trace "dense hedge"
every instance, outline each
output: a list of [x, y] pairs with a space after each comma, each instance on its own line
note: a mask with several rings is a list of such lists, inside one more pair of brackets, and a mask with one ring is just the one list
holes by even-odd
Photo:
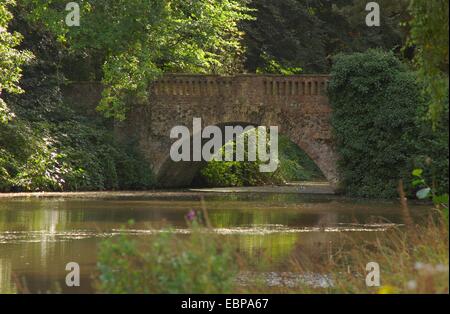
[[[362, 197], [371, 197], [388, 198], [395, 197], [399, 178], [409, 180], [412, 169], [419, 166], [425, 166], [421, 160], [428, 159], [428, 168], [435, 168], [430, 173], [448, 171], [448, 144], [441, 139], [448, 136], [448, 119], [439, 132], [431, 132], [431, 125], [423, 113], [425, 101], [414, 74], [391, 53], [375, 50], [369, 50], [364, 53], [337, 56], [331, 73], [332, 77], [329, 90], [330, 99], [333, 109], [332, 122], [336, 139], [338, 153], [340, 157], [338, 165], [341, 177], [342, 188], [347, 194]], [[441, 180], [440, 185], [448, 190], [448, 183]], [[430, 147], [428, 143], [434, 143], [434, 148]]]

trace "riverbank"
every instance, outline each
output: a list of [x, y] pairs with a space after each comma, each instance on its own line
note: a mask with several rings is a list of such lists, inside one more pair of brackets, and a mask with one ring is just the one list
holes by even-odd
[[221, 193], [269, 193], [292, 194], [311, 194], [332, 195], [336, 194], [333, 188], [329, 183], [325, 182], [290, 182], [283, 186], [271, 186], [249, 187], [234, 187], [216, 188], [212, 188], [190, 189], [190, 191], [202, 192]]
[[12, 193], [0, 193], [0, 199], [17, 198], [56, 198], [60, 197], [67, 198], [94, 198], [137, 197], [178, 197], [203, 196], [215, 194], [234, 193], [261, 193], [265, 194], [269, 193], [280, 194], [306, 194], [333, 195], [335, 194], [331, 186], [325, 182], [293, 182], [283, 186], [240, 187], [218, 188], [201, 188], [177, 190], [158, 190], [136, 191], [102, 191], [80, 192], [34, 192]]

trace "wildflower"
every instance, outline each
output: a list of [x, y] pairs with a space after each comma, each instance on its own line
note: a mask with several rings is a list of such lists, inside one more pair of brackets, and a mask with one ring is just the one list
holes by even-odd
[[417, 288], [417, 282], [414, 280], [410, 280], [407, 284], [407, 288], [410, 290], [416, 290]]
[[383, 286], [378, 290], [378, 294], [395, 294], [396, 292], [396, 291], [395, 287], [389, 285], [385, 285]]
[[194, 210], [192, 210], [185, 216], [187, 220], [191, 222], [195, 220], [196, 216], [196, 214]]

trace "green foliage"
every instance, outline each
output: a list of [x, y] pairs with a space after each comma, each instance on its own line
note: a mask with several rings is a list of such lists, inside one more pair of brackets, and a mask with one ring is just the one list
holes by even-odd
[[[258, 152], [256, 154], [256, 161], [252, 162], [248, 161], [249, 157], [248, 152], [248, 146], [257, 143], [259, 133], [255, 132], [256, 136], [256, 141], [250, 140], [250, 132], [255, 131], [252, 130], [240, 135], [239, 139], [243, 140], [245, 149], [244, 158], [245, 161], [226, 161], [227, 151], [227, 147], [234, 152], [234, 156], [229, 156], [231, 160], [236, 160], [237, 141], [232, 141], [224, 145], [218, 154], [221, 158], [215, 158], [209, 162], [201, 171], [201, 175], [208, 186], [217, 186], [221, 187], [232, 186], [252, 186], [268, 184], [274, 184], [281, 183], [282, 181], [278, 170], [273, 173], [264, 173], [260, 171], [260, 165], [264, 163], [259, 159]], [[268, 148], [270, 144], [266, 142]]]
[[407, 7], [409, 0], [377, 0], [381, 7], [381, 27], [367, 27], [365, 20], [367, 13], [364, 8], [369, 1], [363, 0], [314, 0], [285, 0], [281, 1], [265, 0], [251, 1], [250, 6], [258, 11], [254, 13], [256, 20], [243, 22], [243, 29], [246, 33], [245, 42], [247, 48], [246, 61], [246, 66], [249, 71], [265, 71], [269, 73], [279, 73], [279, 71], [273, 72], [273, 68], [269, 63], [274, 62], [284, 68], [302, 68], [305, 73], [328, 73], [331, 68], [331, 57], [341, 52], [361, 52], [370, 48], [381, 47], [386, 49], [399, 51], [404, 44], [406, 32], [404, 28], [400, 26], [400, 22], [407, 19]]
[[[255, 162], [243, 161], [245, 162], [212, 160], [201, 171], [201, 175], [203, 179], [208, 186], [220, 187], [235, 186], [253, 186], [273, 184], [282, 184], [288, 181], [300, 181], [323, 180], [323, 176], [320, 170], [314, 163], [299, 147], [294, 144], [286, 136], [279, 136], [279, 168], [273, 173], [267, 173], [261, 172], [259, 168], [262, 163], [259, 159]], [[233, 145], [234, 149], [236, 148], [236, 142], [225, 144], [228, 145]], [[247, 161], [248, 152], [246, 151], [245, 156]], [[222, 154], [224, 155], [225, 148], [222, 148]]]
[[409, 133], [415, 124], [418, 104], [423, 101], [420, 94], [420, 89], [415, 80], [415, 76], [410, 72], [401, 63], [392, 53], [386, 53], [379, 50], [370, 50], [365, 53], [358, 53], [350, 55], [339, 55], [332, 70], [332, 78], [329, 91], [330, 99], [333, 109], [332, 121], [337, 143], [337, 149], [340, 159], [338, 164], [340, 171], [342, 183], [342, 187], [348, 194], [363, 197], [371, 197], [388, 198], [396, 196], [396, 189], [399, 178], [408, 177], [408, 163], [413, 156], [413, 148], [405, 138], [405, 133]]
[[237, 187], [248, 186], [255, 186], [269, 184], [282, 184], [281, 178], [276, 173], [268, 175], [269, 174], [260, 172], [259, 168], [260, 162], [235, 162], [237, 161], [230, 162], [218, 161], [214, 160], [209, 162], [207, 166], [201, 170], [201, 175], [205, 180], [207, 185], [213, 187], [226, 187], [233, 186]]
[[421, 86], [417, 82], [417, 76], [411, 72], [391, 53], [386, 53], [379, 50], [370, 50], [365, 53], [338, 56], [332, 72], [332, 79], [329, 92], [333, 110], [332, 123], [335, 131], [338, 152], [340, 156], [339, 165], [343, 191], [355, 196], [388, 198], [396, 196], [396, 187], [400, 178], [407, 180], [409, 193], [415, 189], [409, 169], [418, 168], [425, 169], [423, 176], [433, 185], [438, 194], [448, 193], [448, 138], [449, 134], [448, 105], [444, 106], [444, 114], [440, 119], [438, 128], [434, 132], [426, 119], [427, 103], [421, 92]]
[[193, 1], [177, 0], [173, 1], [159, 0], [144, 1], [140, 0], [113, 1], [105, 0], [93, 1], [79, 0], [81, 8], [81, 27], [67, 27], [64, 22], [67, 13], [64, 9], [67, 1], [61, 0], [24, 0], [24, 4], [30, 13], [29, 17], [32, 21], [43, 24], [63, 43], [67, 45], [74, 54], [100, 55], [100, 62], [103, 72], [102, 78], [105, 88], [102, 101], [98, 108], [108, 116], [123, 120], [129, 108], [125, 104], [131, 95], [138, 101], [146, 98], [149, 83], [165, 72], [215, 73], [221, 74], [234, 72], [239, 66], [242, 49], [240, 45], [242, 34], [238, 28], [238, 23], [248, 18], [246, 6], [239, 0], [203, 1]]
[[435, 120], [436, 124], [433, 130], [428, 117], [429, 107], [427, 101], [423, 101], [417, 108], [415, 127], [410, 129], [405, 136], [414, 153], [413, 158], [411, 162], [410, 169], [418, 168], [423, 170], [423, 177], [429, 182], [436, 194], [447, 194], [449, 187], [449, 178], [448, 174], [449, 162], [449, 150], [448, 146], [449, 140], [449, 114], [448, 97], [443, 107], [443, 114]]
[[141, 157], [131, 148], [123, 147], [114, 141], [112, 131], [96, 126], [93, 122], [83, 121], [74, 114], [68, 120], [56, 122], [31, 122], [17, 117], [7, 125], [0, 126], [0, 191], [56, 191], [122, 189], [145, 189], [153, 186], [154, 180], [151, 171]]
[[60, 140], [60, 148], [64, 154], [63, 160], [75, 167], [76, 171], [71, 173], [67, 180], [67, 185], [70, 190], [78, 189], [82, 190], [125, 189], [146, 189], [154, 186], [154, 179], [150, 169], [145, 160], [134, 150], [134, 145], [130, 144], [126, 147], [120, 144], [115, 141], [111, 130], [106, 127], [103, 128], [95, 127], [92, 122], [85, 121], [82, 125], [77, 121], [66, 121], [68, 122], [57, 125], [54, 132]]
[[303, 69], [299, 67], [287, 67], [282, 65], [278, 62], [275, 59], [271, 58], [265, 54], [263, 54], [261, 58], [264, 60], [264, 68], [257, 67], [256, 72], [258, 74], [264, 74], [268, 73], [271, 74], [292, 75], [301, 74], [303, 71]]
[[281, 135], [279, 138], [279, 144], [280, 174], [284, 181], [321, 181], [325, 179], [321, 171], [311, 158], [302, 150], [298, 146], [291, 142], [288, 137]]
[[414, 179], [412, 183], [413, 186], [420, 189], [416, 193], [418, 199], [431, 199], [435, 205], [439, 209], [443, 209], [444, 214], [446, 219], [448, 220], [449, 202], [449, 196], [448, 192], [443, 194], [439, 194], [439, 192], [435, 187], [428, 185], [428, 184], [424, 175], [424, 170], [419, 168], [413, 170], [412, 175]]
[[2, 92], [15, 93], [22, 93], [23, 91], [18, 85], [20, 79], [22, 75], [21, 66], [32, 59], [32, 55], [27, 51], [21, 51], [16, 49], [23, 37], [17, 32], [11, 33], [8, 30], [8, 25], [13, 17], [7, 7], [15, 5], [15, 0], [0, 0], [0, 124], [5, 124], [13, 118], [13, 114], [9, 109], [3, 99]]
[[19, 6], [12, 26], [26, 36], [23, 45], [33, 52], [36, 57], [30, 64], [24, 67], [24, 75], [21, 84], [26, 93], [22, 94], [7, 94], [8, 111], [15, 116], [6, 124], [0, 124], [0, 191], [56, 191], [122, 189], [144, 189], [153, 186], [154, 181], [151, 171], [141, 156], [134, 149], [132, 145], [125, 147], [114, 140], [111, 124], [98, 117], [86, 117], [80, 108], [84, 108], [83, 104], [75, 104], [71, 107], [64, 101], [60, 88], [60, 79], [58, 59], [59, 47], [48, 35], [22, 19], [22, 13]]
[[[333, 6], [331, 13], [334, 13], [335, 18], [328, 13], [320, 15], [326, 17], [325, 21], [328, 30], [337, 40], [333, 40], [334, 46], [334, 50], [333, 55], [339, 52], [343, 52], [347, 53], [354, 52], [362, 52], [371, 48], [378, 48], [399, 53], [406, 40], [408, 29], [403, 23], [411, 18], [410, 17], [407, 10], [410, 0], [398, 0], [394, 1], [388, 0], [380, 0], [374, 1], [380, 5], [380, 17], [381, 23], [379, 27], [368, 27], [366, 23], [366, 16], [370, 12], [366, 11], [366, 6], [371, 1], [363, 0], [354, 0], [350, 1], [341, 1], [341, 5]], [[337, 19], [337, 25], [334, 23]]]
[[107, 240], [102, 243], [100, 250], [98, 265], [100, 276], [99, 291], [106, 293], [150, 293], [154, 294], [163, 293], [188, 293], [192, 294], [215, 293], [232, 293], [238, 269], [233, 248], [229, 243], [212, 234], [205, 235], [208, 230], [194, 221], [188, 236], [184, 237], [175, 234], [169, 229], [153, 236], [149, 241], [141, 242], [123, 235], [115, 240]]
[[423, 0], [412, 0], [409, 10], [412, 17], [410, 23], [411, 31], [408, 45], [416, 47], [416, 53], [415, 60], [418, 67], [420, 77], [425, 87], [425, 92], [430, 96], [429, 109], [429, 113], [435, 128], [445, 110], [445, 103], [448, 103], [448, 87], [449, 51], [449, 2], [446, 0], [437, 0], [433, 1]]

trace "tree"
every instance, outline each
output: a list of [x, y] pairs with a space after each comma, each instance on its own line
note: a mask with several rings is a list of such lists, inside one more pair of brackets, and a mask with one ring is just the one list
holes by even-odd
[[15, 5], [14, 0], [0, 0], [0, 123], [6, 123], [13, 117], [13, 113], [10, 111], [2, 97], [2, 92], [15, 93], [22, 93], [23, 91], [18, 84], [21, 77], [21, 66], [32, 58], [32, 56], [29, 52], [16, 49], [16, 47], [20, 44], [22, 37], [18, 32], [10, 33], [8, 30], [8, 25], [12, 18], [12, 15], [8, 9], [9, 6]]
[[80, 27], [68, 27], [65, 23], [65, 7], [67, 0], [23, 0], [29, 10], [31, 19], [44, 25], [56, 35], [60, 42], [65, 43], [73, 54], [97, 55], [101, 63], [103, 74], [102, 80], [105, 87], [99, 109], [111, 118], [124, 119], [129, 108], [125, 103], [129, 103], [129, 96], [139, 101], [146, 98], [149, 83], [165, 72], [222, 73], [231, 73], [239, 69], [239, 61], [243, 51], [239, 41], [243, 35], [238, 28], [238, 22], [249, 18], [247, 9], [240, 0], [189, 1], [181, 0], [151, 0], [147, 1], [137, 0], [119, 0], [115, 1], [101, 0], [94, 1], [80, 0], [81, 14]]
[[448, 92], [449, 84], [448, 80], [449, 70], [449, 2], [446, 0], [412, 0], [409, 8], [412, 18], [410, 22], [411, 32], [409, 40], [409, 45], [417, 47], [415, 59], [416, 63], [419, 70], [420, 78], [425, 86], [426, 92], [431, 98], [429, 105], [429, 114], [433, 122], [435, 129], [445, 109], [445, 103], [448, 102]]
[[380, 0], [381, 12], [381, 27], [368, 27], [365, 23], [365, 18], [368, 12], [365, 11], [367, 0], [338, 0], [334, 1], [322, 0], [285, 0], [281, 1], [269, 0], [252, 1], [252, 8], [256, 9], [256, 20], [245, 22], [243, 28], [246, 33], [245, 41], [247, 46], [247, 69], [252, 72], [263, 69], [270, 73], [273, 68], [270, 63], [281, 64], [276, 70], [283, 67], [292, 68], [301, 68], [307, 73], [329, 73], [333, 56], [341, 52], [361, 52], [371, 48], [380, 48], [399, 51], [403, 45], [406, 37], [406, 29], [400, 26], [400, 22], [406, 18], [408, 0]]
[[[245, 42], [247, 47], [246, 66], [249, 71], [256, 72], [280, 73], [280, 69], [287, 68], [301, 68], [307, 72], [323, 72], [327, 67], [325, 43], [325, 32], [323, 28], [323, 23], [312, 10], [308, 9], [305, 1], [293, 0], [279, 1], [265, 0], [251, 2], [252, 7], [255, 11], [256, 20], [243, 23], [243, 29], [246, 33]], [[272, 64], [278, 64], [275, 68]]]
[[[381, 23], [379, 27], [368, 27], [366, 23], [366, 16], [370, 12], [366, 11], [366, 6], [371, 1], [363, 0], [354, 0], [340, 6], [335, 6], [332, 12], [343, 17], [347, 24], [343, 32], [341, 46], [336, 46], [334, 51], [339, 52], [362, 52], [368, 49], [379, 48], [400, 53], [403, 46], [406, 40], [408, 29], [403, 22], [408, 21], [410, 17], [407, 9], [409, 4], [409, 0], [376, 0], [380, 7], [380, 21]], [[340, 29], [335, 28], [334, 23], [329, 23], [330, 32], [335, 32], [333, 36], [339, 38], [339, 33]]]

